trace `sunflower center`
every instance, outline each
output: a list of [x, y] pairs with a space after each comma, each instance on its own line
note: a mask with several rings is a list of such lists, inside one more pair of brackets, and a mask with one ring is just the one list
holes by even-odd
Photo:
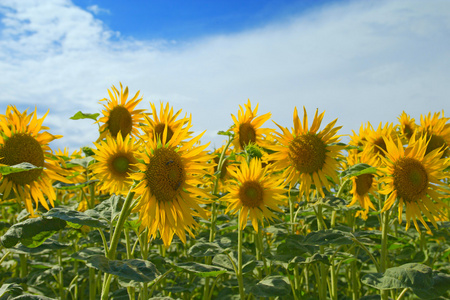
[[[162, 142], [163, 132], [164, 134], [165, 125], [164, 123], [160, 123], [155, 126], [155, 136], [156, 138], [161, 140]], [[174, 132], [173, 131], [170, 127], [169, 125], [167, 128], [167, 136], [166, 141], [169, 141], [172, 137]]]
[[404, 124], [403, 127], [403, 132], [405, 136], [409, 139], [412, 137], [413, 131], [413, 130], [410, 124]]
[[355, 180], [356, 186], [356, 192], [359, 196], [363, 196], [367, 194], [369, 191], [372, 185], [373, 181], [373, 174], [364, 174], [357, 176]]
[[132, 118], [131, 114], [128, 109], [123, 106], [115, 106], [110, 112], [109, 118], [107, 122], [108, 124], [108, 128], [112, 136], [116, 137], [120, 130], [123, 137], [127, 136], [132, 130]]
[[440, 148], [446, 144], [446, 143], [443, 137], [438, 135], [436, 135], [432, 134], [429, 142], [427, 146], [426, 153], [425, 155], [436, 149]]
[[289, 150], [288, 154], [291, 161], [295, 167], [299, 172], [304, 173], [310, 174], [322, 169], [322, 168], [325, 163], [327, 150], [326, 145], [322, 140], [322, 139], [315, 134], [311, 133], [307, 133], [296, 137], [293, 139], [289, 145]]
[[239, 129], [239, 143], [242, 148], [243, 148], [250, 143], [255, 143], [256, 141], [256, 132], [254, 127], [251, 123], [248, 122], [240, 124]]
[[111, 162], [110, 165], [112, 168], [111, 172], [112, 171], [117, 174], [119, 175], [126, 176], [126, 175], [130, 168], [130, 163], [131, 163], [130, 159], [126, 156], [122, 154], [118, 154], [120, 155], [113, 157]]
[[[22, 133], [14, 134], [14, 135], [6, 141], [0, 151], [0, 163], [11, 166], [25, 162], [27, 162], [37, 167], [44, 167], [44, 153], [40, 143], [30, 135]], [[33, 170], [10, 174], [5, 176], [7, 178], [16, 184], [21, 185], [26, 185], [38, 179], [42, 172], [42, 169], [33, 169]]]
[[384, 152], [382, 150], [386, 151], [387, 149], [386, 143], [382, 137], [379, 138], [374, 141], [375, 148], [374, 146], [374, 152], [375, 154], [379, 154], [383, 156], [385, 156]]
[[428, 185], [428, 176], [425, 168], [421, 162], [413, 158], [402, 158], [395, 164], [394, 169], [393, 175], [394, 181], [394, 186], [397, 191], [399, 197], [407, 201], [415, 201], [421, 198], [426, 192]]
[[173, 200], [179, 192], [181, 187], [185, 181], [186, 176], [184, 166], [178, 153], [171, 149], [163, 148], [158, 148], [154, 153], [150, 160], [150, 162], [147, 166], [146, 174], [147, 185], [157, 201], [164, 202], [169, 202]]
[[257, 207], [261, 206], [262, 203], [263, 205], [263, 197], [264, 193], [263, 189], [259, 183], [260, 182], [252, 181], [248, 181], [243, 183], [239, 190], [239, 198], [244, 206], [254, 208], [252, 207]]

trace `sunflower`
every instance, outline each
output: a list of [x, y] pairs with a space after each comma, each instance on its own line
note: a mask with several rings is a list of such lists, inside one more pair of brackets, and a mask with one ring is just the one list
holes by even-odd
[[45, 197], [46, 196], [51, 206], [54, 206], [54, 202], [56, 195], [52, 185], [53, 180], [68, 182], [61, 174], [66, 173], [59, 166], [60, 160], [52, 154], [51, 150], [48, 145], [52, 141], [62, 137], [53, 135], [45, 131], [40, 133], [40, 131], [49, 127], [41, 126], [48, 112], [39, 120], [36, 116], [36, 110], [29, 115], [26, 110], [22, 113], [18, 111], [15, 106], [8, 106], [5, 115], [0, 115], [0, 126], [2, 130], [0, 133], [0, 165], [5, 165], [10, 166], [26, 162], [38, 167], [38, 169], [17, 173], [0, 176], [0, 192], [5, 200], [10, 194], [12, 190], [15, 194], [17, 199], [23, 201], [28, 212], [35, 217], [35, 212], [33, 208], [32, 199], [37, 206], [39, 203], [48, 210], [49, 206]]
[[323, 130], [319, 132], [319, 128], [323, 118], [324, 112], [319, 115], [317, 109], [312, 125], [308, 130], [308, 120], [306, 111], [304, 107], [303, 126], [298, 116], [297, 108], [295, 108], [293, 118], [294, 128], [292, 128], [292, 133], [286, 128], [276, 124], [281, 129], [282, 133], [276, 132], [279, 144], [268, 148], [276, 152], [270, 155], [275, 167], [283, 170], [283, 176], [291, 189], [297, 182], [300, 184], [299, 189], [301, 194], [305, 194], [309, 198], [311, 184], [315, 184], [316, 188], [324, 198], [323, 186], [329, 191], [331, 186], [330, 179], [334, 182], [339, 182], [337, 171], [340, 163], [336, 160], [344, 146], [332, 143], [338, 142], [340, 137], [335, 134], [342, 127], [334, 127], [338, 119], [336, 119], [327, 125]]
[[244, 150], [246, 145], [253, 143], [259, 146], [265, 146], [264, 135], [269, 135], [272, 131], [272, 129], [264, 128], [260, 128], [266, 121], [270, 119], [272, 113], [267, 113], [263, 115], [257, 117], [258, 103], [252, 111], [250, 99], [245, 106], [245, 111], [241, 105], [238, 114], [238, 119], [232, 114], [231, 116], [235, 124], [229, 129], [235, 133], [233, 144], [236, 150]]
[[353, 134], [350, 137], [349, 145], [357, 147], [361, 150], [363, 146], [366, 141], [366, 136], [367, 128], [364, 127], [364, 124], [361, 124], [358, 135], [354, 130], [352, 130]]
[[139, 134], [138, 127], [139, 122], [142, 121], [142, 113], [146, 110], [135, 110], [136, 107], [143, 98], [139, 98], [139, 90], [133, 98], [127, 101], [128, 95], [128, 87], [126, 87], [124, 92], [121, 82], [120, 84], [121, 89], [120, 93], [115, 86], [112, 86], [112, 91], [108, 90], [110, 99], [105, 98], [99, 101], [107, 101], [102, 112], [104, 116], [99, 119], [96, 123], [105, 123], [99, 127], [100, 134], [99, 141], [105, 138], [109, 134], [115, 138], [120, 131], [123, 137], [129, 134], [136, 136]]
[[[150, 103], [152, 110], [152, 114], [153, 118], [145, 116], [146, 123], [141, 127], [146, 134], [148, 139], [156, 140], [157, 139], [169, 141], [172, 137], [175, 131], [189, 123], [189, 119], [185, 117], [177, 120], [177, 119], [181, 113], [181, 109], [174, 114], [173, 109], [167, 102], [164, 108], [163, 102], [160, 102], [160, 108], [159, 117], [154, 104]], [[190, 131], [189, 134], [184, 138], [190, 138]], [[167, 132], [163, 138], [163, 136], [165, 129]]]
[[[367, 215], [370, 209], [376, 210], [368, 194], [370, 194], [376, 197], [375, 191], [376, 191], [378, 186], [375, 174], [363, 174], [352, 177], [352, 189], [350, 192], [352, 195], [352, 201], [348, 205], [348, 207], [352, 206], [358, 201], [363, 210], [357, 212], [356, 216], [360, 216], [364, 219], [367, 219]], [[375, 159], [374, 157], [368, 158], [360, 155], [356, 149], [350, 150], [347, 158], [347, 162], [348, 166], [352, 166], [361, 163], [365, 163], [369, 165], [373, 165]]]
[[94, 177], [100, 179], [100, 189], [111, 194], [120, 194], [125, 195], [133, 182], [130, 178], [130, 174], [136, 170], [135, 164], [137, 163], [136, 154], [138, 151], [139, 146], [134, 137], [128, 135], [123, 139], [121, 132], [119, 132], [115, 140], [110, 136], [106, 136], [106, 141], [102, 141], [99, 143], [94, 143], [98, 149], [93, 149], [96, 161], [92, 166], [92, 172], [94, 173]]
[[426, 154], [427, 154], [436, 149], [444, 148], [442, 154], [444, 158], [450, 156], [450, 123], [448, 123], [449, 119], [444, 117], [444, 112], [442, 112], [442, 117], [440, 117], [440, 113], [434, 113], [432, 118], [430, 113], [426, 116], [421, 115], [421, 123], [419, 129], [419, 135], [427, 135], [429, 139], [428, 145], [426, 150]]
[[261, 160], [257, 158], [253, 158], [249, 164], [245, 161], [241, 163], [239, 167], [235, 165], [229, 168], [230, 175], [233, 179], [229, 181], [227, 189], [229, 193], [221, 199], [230, 203], [226, 211], [235, 213], [242, 209], [240, 216], [239, 225], [241, 229], [244, 229], [247, 223], [247, 218], [249, 214], [254, 229], [258, 232], [258, 222], [262, 223], [264, 218], [271, 220], [275, 217], [274, 211], [283, 212], [278, 206], [282, 204], [283, 195], [286, 191], [283, 188], [283, 179], [274, 176], [272, 167], [267, 166], [263, 169]]
[[206, 211], [198, 205], [209, 202], [210, 195], [204, 192], [205, 176], [210, 175], [213, 164], [208, 162], [213, 159], [213, 155], [208, 155], [204, 149], [209, 145], [195, 146], [203, 134], [186, 141], [186, 137], [189, 135], [187, 127], [178, 126], [169, 141], [147, 140], [144, 145], [145, 151], [139, 154], [138, 158], [142, 159], [143, 163], [139, 162], [136, 166], [141, 171], [131, 175], [131, 178], [139, 182], [133, 191], [141, 196], [138, 204], [132, 211], [138, 212], [141, 225], [140, 229], [148, 228], [148, 235], [156, 238], [158, 231], [166, 247], [170, 246], [174, 233], [186, 244], [186, 231], [193, 237], [192, 229], [199, 225], [192, 216], [198, 216], [206, 218]]
[[424, 136], [416, 140], [412, 140], [405, 150], [398, 138], [396, 143], [392, 138], [385, 138], [386, 150], [386, 156], [383, 160], [386, 167], [380, 168], [386, 175], [379, 180], [386, 185], [379, 193], [388, 195], [383, 207], [382, 212], [389, 210], [398, 199], [398, 219], [400, 224], [402, 221], [402, 214], [404, 205], [406, 212], [406, 229], [410, 228], [410, 221], [412, 220], [417, 230], [420, 231], [416, 218], [418, 219], [430, 233], [430, 228], [424, 220], [421, 211], [433, 225], [437, 228], [436, 219], [447, 219], [442, 209], [448, 206], [440, 200], [444, 197], [440, 192], [448, 193], [448, 190], [444, 189], [444, 184], [441, 180], [446, 177], [443, 170], [449, 165], [449, 161], [441, 158], [443, 150], [435, 149], [426, 155], [427, 143], [427, 138]]
[[415, 119], [410, 117], [410, 116], [403, 111], [399, 118], [398, 116], [400, 132], [402, 136], [404, 136], [407, 141], [409, 141], [414, 133], [417, 127], [415, 123]]
[[363, 156], [372, 157], [376, 158], [373, 166], [378, 166], [381, 162], [381, 158], [385, 155], [386, 147], [384, 138], [389, 137], [395, 137], [396, 133], [392, 123], [386, 123], [384, 127], [381, 122], [378, 127], [376, 131], [369, 122], [367, 128], [365, 131], [365, 142], [363, 142], [363, 149], [362, 154]]

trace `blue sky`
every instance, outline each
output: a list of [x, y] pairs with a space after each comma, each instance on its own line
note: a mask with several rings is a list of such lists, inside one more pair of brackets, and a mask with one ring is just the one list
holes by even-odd
[[[285, 127], [291, 127], [294, 108], [305, 108], [310, 116], [317, 110], [325, 112], [322, 128], [337, 117], [342, 134], [350, 134], [369, 122], [377, 127], [379, 123], [396, 122], [403, 110], [419, 122], [421, 115], [450, 109], [450, 51], [450, 0], [376, 0], [320, 1], [246, 1], [245, 7], [238, 1], [194, 1], [1, 0], [0, 6], [0, 113], [5, 112], [7, 104], [14, 104], [21, 109], [37, 107], [39, 116], [50, 110], [44, 124], [50, 128], [50, 132], [65, 137], [52, 143], [53, 148], [69, 147], [72, 151], [83, 146], [91, 146], [98, 136], [97, 125], [90, 120], [75, 121], [68, 119], [77, 112], [100, 113], [102, 109], [99, 100], [108, 96], [107, 89], [122, 82], [133, 95], [139, 90], [144, 99], [137, 108], [150, 109], [149, 103], [169, 102], [175, 109], [192, 115], [193, 130], [198, 133], [207, 130], [201, 141], [211, 143], [212, 148], [221, 146], [223, 138], [216, 133], [233, 125], [231, 117], [249, 98], [254, 106], [259, 102], [259, 114], [272, 113], [272, 120]], [[274, 122], [270, 121], [263, 126], [275, 128]]]
[[187, 40], [214, 34], [230, 34], [263, 26], [269, 23], [283, 20], [322, 6], [338, 1], [326, 0], [249, 0], [245, 1], [231, 0], [197, 0], [193, 1], [171, 0], [158, 0], [142, 1], [74, 0], [74, 4], [88, 10], [96, 12], [96, 17], [99, 19], [113, 31], [118, 31], [124, 36], [142, 39]]

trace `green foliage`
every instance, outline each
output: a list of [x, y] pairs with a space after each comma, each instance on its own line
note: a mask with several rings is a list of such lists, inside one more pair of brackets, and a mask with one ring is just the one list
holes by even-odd
[[79, 111], [73, 116], [69, 118], [73, 120], [87, 119], [91, 119], [95, 121], [97, 121], [97, 117], [101, 114], [97, 113], [92, 114], [90, 113], [84, 113], [80, 111]]
[[15, 246], [19, 242], [26, 246], [31, 248], [36, 247], [40, 245], [48, 238], [54, 235], [58, 231], [66, 227], [66, 221], [56, 218], [48, 218], [39, 217], [30, 219], [17, 223], [10, 227], [4, 235], [0, 239], [1, 244], [6, 248], [10, 248]]
[[107, 222], [92, 217], [85, 213], [73, 210], [70, 210], [63, 207], [57, 207], [52, 209], [42, 216], [47, 217], [57, 218], [66, 221], [70, 226], [75, 228], [79, 228], [84, 225], [91, 227], [104, 228], [108, 227]]
[[1, 166], [0, 164], [0, 174], [3, 175], [7, 175], [13, 173], [24, 172], [36, 169], [42, 169], [42, 167], [37, 167], [32, 164], [27, 162], [25, 162], [11, 166]]

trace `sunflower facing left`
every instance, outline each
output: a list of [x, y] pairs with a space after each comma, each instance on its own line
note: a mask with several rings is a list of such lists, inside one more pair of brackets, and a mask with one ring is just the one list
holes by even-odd
[[8, 106], [5, 115], [0, 115], [0, 165], [4, 165], [11, 166], [26, 162], [41, 168], [28, 171], [0, 176], [0, 191], [3, 195], [3, 199], [8, 198], [13, 190], [15, 197], [18, 201], [23, 201], [28, 212], [33, 216], [36, 214], [32, 204], [33, 200], [37, 206], [39, 203], [48, 210], [49, 208], [47, 201], [53, 206], [56, 195], [52, 186], [53, 180], [68, 182], [61, 174], [65, 172], [59, 166], [59, 162], [52, 153], [48, 145], [52, 141], [61, 137], [52, 135], [46, 131], [42, 132], [40, 131], [49, 128], [42, 125], [47, 113], [42, 118], [38, 119], [36, 115], [36, 110], [29, 115], [26, 110], [21, 114], [15, 106]]

